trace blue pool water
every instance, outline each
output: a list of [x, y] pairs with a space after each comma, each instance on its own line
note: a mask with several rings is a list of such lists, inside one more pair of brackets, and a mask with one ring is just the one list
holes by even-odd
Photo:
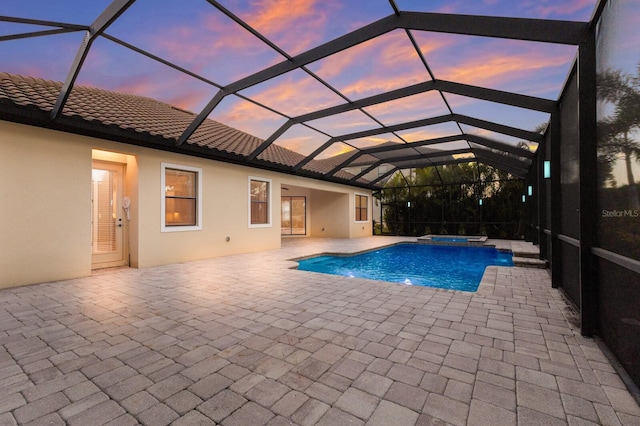
[[432, 242], [433, 241], [448, 242], [468, 242], [468, 238], [458, 237], [431, 237]]
[[476, 292], [487, 265], [513, 266], [511, 253], [500, 252], [493, 248], [445, 246], [414, 244], [401, 244], [382, 249], [352, 256], [320, 256], [299, 261], [299, 270], [386, 281], [414, 285]]

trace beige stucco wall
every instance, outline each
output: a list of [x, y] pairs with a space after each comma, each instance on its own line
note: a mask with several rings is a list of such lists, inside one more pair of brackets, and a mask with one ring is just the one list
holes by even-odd
[[[146, 150], [138, 155], [139, 172], [139, 240], [138, 267], [144, 267], [212, 257], [223, 255], [256, 251], [280, 247], [279, 207], [280, 187], [278, 179], [273, 174], [229, 164], [152, 150]], [[180, 165], [202, 168], [202, 230], [181, 232], [161, 232], [161, 194], [160, 185], [161, 165], [162, 161]], [[248, 195], [249, 176], [272, 179], [272, 226], [265, 228], [249, 228]]]
[[56, 138], [51, 137], [51, 131], [0, 121], [0, 248], [0, 288], [39, 282], [57, 280], [89, 275], [91, 271], [91, 235], [90, 228], [91, 206], [91, 147], [86, 145], [80, 136], [58, 134]]
[[[372, 208], [372, 195], [370, 191], [355, 190], [354, 196], [349, 197], [349, 207], [350, 213], [349, 226], [350, 230], [349, 234], [349, 238], [357, 238], [372, 235], [372, 224], [371, 220]], [[355, 222], [355, 194], [364, 195], [367, 196], [367, 201], [368, 205], [367, 212], [367, 220]]]
[[[92, 148], [124, 154], [119, 161], [126, 162], [126, 194], [131, 200], [131, 221], [126, 224], [131, 264], [135, 267], [145, 267], [280, 247], [280, 207], [281, 185], [295, 187], [297, 192], [307, 196], [307, 227], [309, 236], [350, 238], [371, 235], [371, 224], [354, 224], [354, 193], [371, 193], [358, 188], [188, 156], [12, 123], [0, 121], [0, 175], [6, 184], [0, 187], [0, 221], [3, 233], [0, 243], [0, 287], [6, 287], [89, 275], [91, 271], [91, 205], [90, 201]], [[203, 177], [202, 194], [203, 211], [202, 230], [183, 232], [161, 232], [161, 196], [160, 179], [162, 162], [201, 168]], [[249, 176], [272, 179], [272, 227], [249, 228], [248, 183]]]
[[311, 228], [311, 235], [315, 237], [344, 238], [349, 238], [350, 224], [350, 220], [343, 220], [349, 217], [349, 202], [350, 194], [346, 193], [340, 193], [314, 190], [312, 193], [312, 210], [313, 222]]

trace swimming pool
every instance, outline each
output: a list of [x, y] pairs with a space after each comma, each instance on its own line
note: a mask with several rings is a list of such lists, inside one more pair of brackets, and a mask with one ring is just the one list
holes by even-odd
[[319, 256], [299, 261], [298, 270], [326, 273], [350, 277], [364, 278], [413, 285], [468, 291], [476, 291], [482, 278], [487, 265], [513, 266], [511, 253], [501, 252], [493, 248], [446, 246], [415, 244], [400, 244], [390, 247], [351, 256]]

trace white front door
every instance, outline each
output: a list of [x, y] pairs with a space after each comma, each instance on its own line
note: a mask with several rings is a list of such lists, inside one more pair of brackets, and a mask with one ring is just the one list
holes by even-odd
[[128, 265], [128, 255], [125, 249], [125, 238], [126, 218], [122, 206], [125, 168], [123, 164], [94, 160], [92, 170], [92, 269]]

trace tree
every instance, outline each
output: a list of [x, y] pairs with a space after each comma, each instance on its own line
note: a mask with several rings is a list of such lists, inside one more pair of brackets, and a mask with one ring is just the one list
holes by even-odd
[[598, 121], [599, 143], [599, 162], [603, 165], [608, 163], [608, 172], [600, 175], [609, 180], [613, 179], [611, 168], [618, 155], [622, 155], [624, 160], [628, 184], [628, 196], [630, 208], [640, 208], [640, 201], [633, 171], [632, 160], [634, 156], [636, 161], [640, 161], [640, 145], [633, 136], [640, 128], [640, 64], [636, 76], [630, 76], [619, 70], [608, 70], [598, 75], [598, 82], [597, 91], [599, 100], [613, 105], [613, 114]]
[[[470, 162], [436, 167], [428, 167], [416, 169], [405, 175], [398, 172], [391, 177], [381, 192], [380, 198], [383, 205], [382, 214], [386, 232], [403, 235], [447, 234], [458, 234], [475, 235], [486, 232], [490, 237], [508, 238], [516, 236], [517, 230], [512, 228], [510, 224], [517, 223], [520, 217], [522, 206], [519, 198], [523, 190], [522, 180], [513, 178], [509, 173], [484, 164]], [[481, 211], [478, 201], [481, 197], [484, 202], [482, 209], [484, 216], [480, 216]]]

